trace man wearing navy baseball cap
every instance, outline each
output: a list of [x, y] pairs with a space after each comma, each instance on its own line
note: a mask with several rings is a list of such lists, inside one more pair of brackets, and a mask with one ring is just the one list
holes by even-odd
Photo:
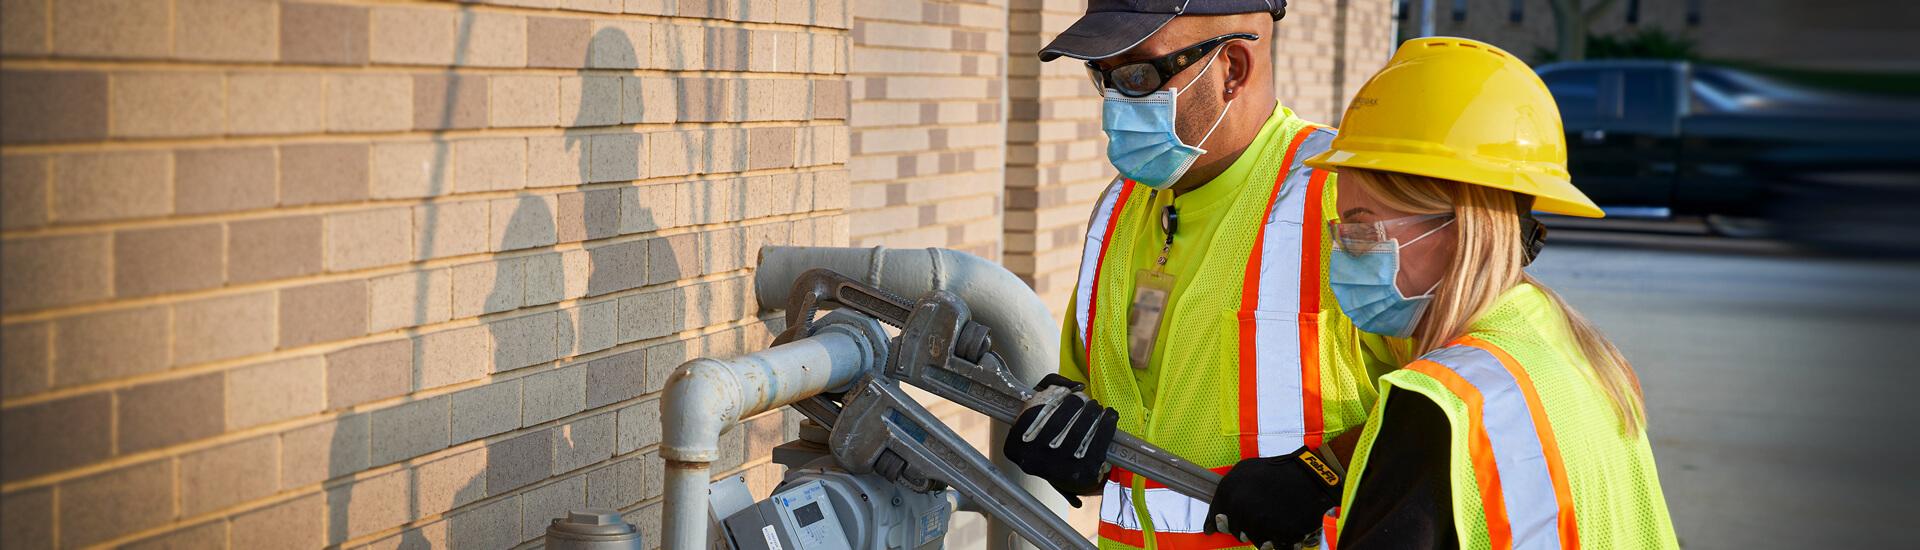
[[[1099, 540], [1102, 550], [1205, 550], [1242, 547], [1283, 548], [1316, 545], [1322, 516], [1339, 503], [1343, 465], [1375, 399], [1368, 366], [1385, 373], [1392, 365], [1361, 349], [1360, 337], [1328, 290], [1326, 219], [1333, 217], [1333, 176], [1304, 166], [1304, 161], [1328, 149], [1334, 130], [1302, 120], [1275, 100], [1272, 32], [1285, 14], [1285, 0], [1089, 0], [1087, 13], [1038, 53], [1043, 62], [1067, 56], [1084, 62], [1091, 83], [1100, 95], [1108, 158], [1119, 173], [1092, 211], [1078, 282], [1063, 329], [1061, 371], [1044, 379], [1009, 433], [1003, 451], [1027, 473], [1046, 479], [1078, 506], [1078, 496], [1101, 494]], [[1121, 428], [1198, 464], [1252, 483], [1224, 483], [1208, 504], [1104, 463], [1106, 445]]]

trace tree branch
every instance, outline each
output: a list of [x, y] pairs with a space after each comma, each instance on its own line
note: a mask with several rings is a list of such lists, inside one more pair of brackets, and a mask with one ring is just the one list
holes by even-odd
[[1617, 0], [1602, 0], [1587, 10], [1585, 14], [1585, 19], [1589, 22], [1596, 19], [1617, 4]]

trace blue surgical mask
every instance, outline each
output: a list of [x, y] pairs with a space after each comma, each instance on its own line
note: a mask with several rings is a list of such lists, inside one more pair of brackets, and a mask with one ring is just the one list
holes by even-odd
[[1402, 339], [1410, 336], [1433, 298], [1438, 282], [1422, 296], [1405, 297], [1397, 287], [1396, 281], [1400, 265], [1400, 249], [1419, 241], [1453, 223], [1450, 219], [1444, 224], [1405, 243], [1393, 242], [1392, 246], [1379, 246], [1358, 255], [1340, 251], [1329, 255], [1329, 285], [1342, 310], [1360, 331]]
[[[1103, 113], [1103, 128], [1109, 139], [1107, 157], [1123, 177], [1155, 189], [1167, 189], [1180, 179], [1196, 160], [1208, 151], [1201, 148], [1233, 104], [1231, 99], [1200, 142], [1191, 146], [1182, 143], [1176, 132], [1177, 100], [1180, 89], [1162, 90], [1141, 98], [1127, 97], [1108, 87], [1104, 92]], [[1195, 81], [1204, 75], [1218, 54], [1217, 50]]]

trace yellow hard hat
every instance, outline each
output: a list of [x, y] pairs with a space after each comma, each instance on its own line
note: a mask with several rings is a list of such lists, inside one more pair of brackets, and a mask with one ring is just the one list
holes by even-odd
[[1383, 69], [1362, 86], [1344, 114], [1342, 126], [1328, 151], [1305, 161], [1312, 168], [1334, 171], [1346, 167], [1412, 174], [1487, 186], [1535, 196], [1534, 210], [1584, 217], [1603, 217], [1603, 212], [1569, 181], [1566, 144], [1559, 111], [1546, 86], [1532, 69], [1512, 55], [1485, 43], [1463, 38], [1431, 37], [1405, 41]]

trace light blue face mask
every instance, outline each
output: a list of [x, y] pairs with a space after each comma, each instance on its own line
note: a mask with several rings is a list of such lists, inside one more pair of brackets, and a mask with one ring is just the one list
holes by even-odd
[[[1177, 101], [1180, 89], [1162, 90], [1141, 98], [1126, 97], [1112, 87], [1104, 90], [1103, 126], [1109, 141], [1107, 157], [1123, 177], [1155, 189], [1167, 189], [1179, 180], [1197, 159], [1208, 151], [1200, 148], [1222, 120], [1233, 103], [1230, 99], [1199, 144], [1185, 145], [1176, 133]], [[1218, 49], [1195, 79], [1202, 77], [1218, 54]]]
[[1449, 221], [1405, 243], [1392, 242], [1391, 246], [1377, 246], [1356, 256], [1343, 251], [1329, 255], [1329, 285], [1342, 310], [1361, 331], [1402, 339], [1410, 336], [1433, 298], [1438, 282], [1422, 296], [1406, 298], [1397, 287], [1396, 281], [1400, 265], [1400, 249], [1419, 241], [1451, 224], [1453, 220]]

